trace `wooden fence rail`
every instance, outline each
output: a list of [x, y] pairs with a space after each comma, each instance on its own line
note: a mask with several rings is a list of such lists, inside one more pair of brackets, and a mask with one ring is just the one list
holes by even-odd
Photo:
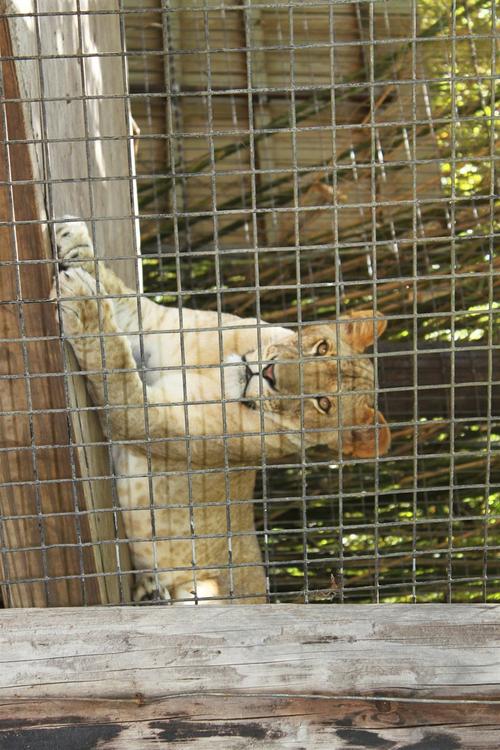
[[500, 607], [493, 605], [271, 605], [248, 607], [134, 607], [39, 610], [6, 610], [0, 614], [0, 748], [108, 748], [133, 750], [152, 747], [240, 750], [253, 749], [353, 750], [364, 747], [385, 750], [496, 750], [500, 745]]

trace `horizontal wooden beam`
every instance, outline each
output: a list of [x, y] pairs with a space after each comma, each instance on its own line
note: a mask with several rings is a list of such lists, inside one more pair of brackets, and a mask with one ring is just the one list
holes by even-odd
[[414, 421], [416, 412], [417, 419], [423, 418], [460, 419], [495, 418], [500, 412], [500, 384], [497, 374], [500, 370], [500, 348], [489, 349], [485, 344], [452, 345], [446, 342], [439, 344], [418, 343], [418, 351], [414, 354], [406, 342], [391, 342], [381, 341], [376, 345], [379, 355], [377, 359], [378, 381], [381, 392], [378, 398], [379, 407], [388, 421]]
[[203, 750], [217, 746], [239, 748], [380, 748], [384, 750], [440, 748], [499, 748], [500, 720], [500, 607], [493, 605], [267, 605], [250, 607], [141, 607], [34, 610], [7, 610], [0, 613], [0, 747], [68, 747], [131, 748], [179, 746]]

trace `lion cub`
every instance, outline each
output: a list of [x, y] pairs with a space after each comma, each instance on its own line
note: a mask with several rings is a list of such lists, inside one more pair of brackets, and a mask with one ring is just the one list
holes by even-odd
[[85, 223], [69, 218], [55, 227], [59, 261], [64, 269], [59, 275], [59, 311], [63, 334], [70, 341], [112, 444], [117, 487], [136, 576], [134, 600], [153, 598], [187, 603], [228, 601], [255, 603], [266, 601], [266, 579], [253, 519], [254, 486], [256, 470], [313, 445], [326, 444], [334, 455], [372, 458], [388, 452], [391, 434], [382, 414], [374, 409], [374, 368], [363, 353], [386, 328], [386, 321], [369, 311], [357, 312], [328, 325], [303, 326], [299, 333], [258, 321], [204, 311], [163, 307], [131, 290], [101, 261], [97, 262]]

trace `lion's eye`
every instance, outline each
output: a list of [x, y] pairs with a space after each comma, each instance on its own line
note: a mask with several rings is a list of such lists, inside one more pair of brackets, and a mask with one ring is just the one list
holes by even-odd
[[320, 408], [324, 413], [328, 413], [330, 410], [332, 405], [330, 399], [324, 396], [317, 398], [317, 403]]
[[329, 347], [328, 346], [328, 342], [325, 340], [321, 340], [317, 345], [315, 351], [315, 356], [325, 356], [328, 352]]

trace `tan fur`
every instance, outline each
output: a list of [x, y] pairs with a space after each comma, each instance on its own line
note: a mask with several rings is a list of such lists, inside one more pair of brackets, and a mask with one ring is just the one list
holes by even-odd
[[264, 460], [269, 465], [307, 446], [327, 444], [335, 457], [339, 452], [363, 458], [384, 454], [390, 446], [390, 432], [381, 413], [374, 411], [374, 378], [372, 362], [359, 355], [385, 328], [385, 321], [369, 312], [356, 313], [332, 325], [303, 327], [300, 334], [256, 321], [211, 312], [165, 308], [127, 289], [116, 275], [101, 262], [94, 262], [92, 245], [84, 224], [73, 220], [57, 226], [58, 256], [70, 268], [59, 275], [60, 311], [63, 333], [69, 338], [88, 381], [95, 404], [101, 408], [102, 423], [112, 442], [119, 497], [137, 576], [136, 599], [158, 591], [162, 598], [180, 601], [210, 600], [216, 597], [233, 597], [245, 604], [265, 601], [266, 581], [253, 520], [253, 496], [256, 470]]

